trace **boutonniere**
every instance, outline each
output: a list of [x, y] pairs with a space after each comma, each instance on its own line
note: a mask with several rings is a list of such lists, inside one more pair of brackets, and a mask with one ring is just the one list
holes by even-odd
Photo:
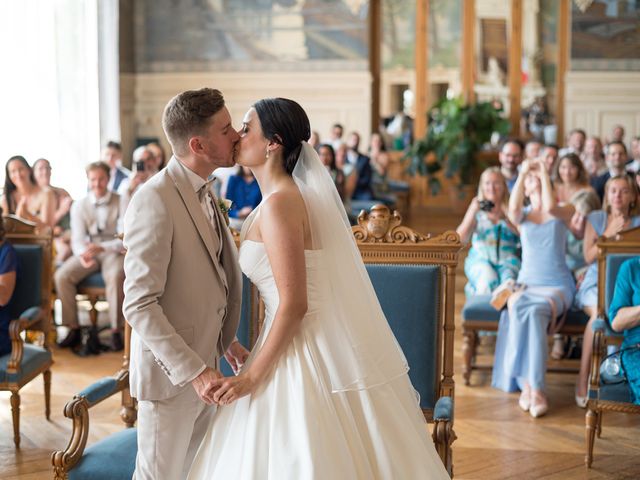
[[227, 226], [229, 226], [230, 221], [229, 220], [229, 212], [233, 204], [234, 203], [230, 200], [222, 198], [218, 198], [218, 207], [223, 215]]

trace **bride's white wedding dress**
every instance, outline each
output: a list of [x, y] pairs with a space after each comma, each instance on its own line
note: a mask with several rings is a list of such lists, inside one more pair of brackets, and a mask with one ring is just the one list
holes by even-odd
[[[430, 437], [413, 388], [406, 373], [370, 388], [337, 391], [332, 385], [329, 371], [332, 367], [327, 355], [331, 355], [332, 347], [326, 344], [328, 323], [322, 313], [330, 288], [324, 250], [306, 250], [305, 254], [308, 298], [308, 312], [302, 321], [300, 330], [277, 363], [269, 377], [253, 395], [246, 396], [227, 406], [220, 407], [197, 453], [188, 478], [194, 479], [279, 479], [303, 480], [310, 479], [333, 480], [344, 479], [438, 479], [449, 478]], [[265, 322], [256, 344], [244, 368], [248, 367], [266, 339], [278, 306], [279, 297], [270, 264], [263, 244], [243, 238], [259, 212], [259, 208], [245, 221], [239, 258], [242, 270], [257, 287], [265, 306]]]

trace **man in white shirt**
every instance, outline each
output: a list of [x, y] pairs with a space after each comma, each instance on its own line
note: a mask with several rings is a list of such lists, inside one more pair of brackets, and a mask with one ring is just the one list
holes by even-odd
[[123, 212], [119, 195], [108, 190], [110, 167], [104, 162], [94, 162], [86, 167], [90, 193], [84, 198], [74, 203], [71, 212], [71, 244], [73, 255], [55, 273], [56, 290], [62, 304], [62, 323], [71, 329], [66, 338], [60, 343], [60, 347], [77, 347], [81, 341], [78, 319], [76, 297], [78, 284], [85, 278], [95, 272], [100, 271], [104, 279], [112, 333], [111, 346], [113, 350], [121, 350], [123, 346], [121, 330], [123, 323], [122, 309], [124, 273], [124, 252], [122, 241], [116, 236], [122, 233]]
[[635, 173], [640, 172], [640, 136], [634, 136], [631, 141], [631, 155], [632, 159], [626, 166], [627, 171]]
[[558, 154], [560, 158], [569, 153], [574, 153], [580, 155], [583, 151], [586, 140], [586, 132], [581, 129], [574, 129], [569, 132], [567, 143], [567, 147], [561, 149]]

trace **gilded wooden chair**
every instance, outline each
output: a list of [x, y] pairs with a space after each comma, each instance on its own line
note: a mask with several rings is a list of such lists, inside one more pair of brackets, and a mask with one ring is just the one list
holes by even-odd
[[610, 301], [613, 297], [615, 282], [619, 268], [625, 260], [640, 255], [640, 227], [619, 233], [615, 238], [600, 237], [598, 241], [598, 304], [597, 309], [598, 317], [593, 325], [594, 335], [587, 409], [585, 420], [586, 426], [586, 452], [585, 461], [587, 468], [591, 467], [593, 459], [593, 451], [596, 435], [600, 438], [602, 430], [602, 419], [604, 412], [615, 412], [640, 414], [640, 406], [633, 403], [633, 396], [627, 383], [608, 384], [603, 381], [600, 374], [600, 365], [606, 354], [606, 345], [620, 345], [623, 335], [611, 329], [608, 314]]
[[[50, 300], [52, 269], [52, 235], [49, 229], [42, 232], [37, 231], [35, 224], [25, 221], [14, 216], [3, 217], [5, 232], [5, 239], [13, 245], [18, 257], [18, 271], [14, 293], [10, 303], [11, 321], [9, 327], [9, 333], [12, 345], [11, 353], [0, 357], [0, 390], [10, 391], [14, 439], [15, 446], [20, 447], [20, 389], [39, 375], [43, 374], [44, 384], [45, 415], [48, 420], [50, 416], [50, 395], [52, 355], [48, 347], [48, 334], [51, 323], [51, 305]], [[25, 343], [21, 336], [22, 331], [39, 331], [43, 333], [42, 346]]]
[[409, 375], [413, 385], [420, 394], [420, 405], [427, 421], [434, 424], [433, 439], [440, 457], [451, 475], [453, 467], [451, 445], [456, 438], [453, 428], [454, 397], [453, 362], [454, 331], [455, 275], [461, 243], [456, 232], [446, 232], [438, 236], [423, 235], [401, 224], [401, 217], [397, 211], [392, 214], [386, 206], [377, 205], [368, 212], [362, 211], [358, 218], [358, 225], [353, 227], [353, 232], [375, 290], [388, 321], [410, 365]]

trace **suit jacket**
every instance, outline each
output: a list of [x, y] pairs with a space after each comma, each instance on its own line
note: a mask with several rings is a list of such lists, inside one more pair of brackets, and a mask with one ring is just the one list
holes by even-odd
[[[239, 321], [241, 301], [242, 278], [237, 259], [237, 251], [230, 230], [223, 227], [221, 262], [217, 256], [218, 236], [202, 209], [184, 166], [173, 156], [167, 167], [146, 182], [134, 195], [125, 215], [124, 233], [127, 252], [125, 259], [125, 294], [123, 310], [126, 319], [132, 327], [130, 366], [130, 386], [132, 396], [142, 400], [161, 400], [177, 395], [185, 388], [192, 388], [189, 382], [205, 365], [214, 367], [234, 338]], [[222, 214], [215, 208], [221, 225], [225, 225]]]
[[[101, 207], [97, 207], [95, 203], [95, 197], [91, 194], [73, 203], [70, 214], [71, 240], [72, 251], [76, 256], [81, 254], [85, 251], [87, 242], [99, 244], [109, 250], [122, 251], [122, 244], [115, 236], [121, 232], [122, 215], [124, 211], [120, 196], [110, 191], [108, 201]], [[106, 222], [102, 226], [98, 218], [97, 208], [106, 208]]]
[[372, 169], [369, 157], [365, 155], [358, 153], [356, 164], [356, 169], [358, 176], [355, 190], [352, 197], [354, 199], [368, 200], [373, 198], [373, 193], [371, 184], [372, 182]]

